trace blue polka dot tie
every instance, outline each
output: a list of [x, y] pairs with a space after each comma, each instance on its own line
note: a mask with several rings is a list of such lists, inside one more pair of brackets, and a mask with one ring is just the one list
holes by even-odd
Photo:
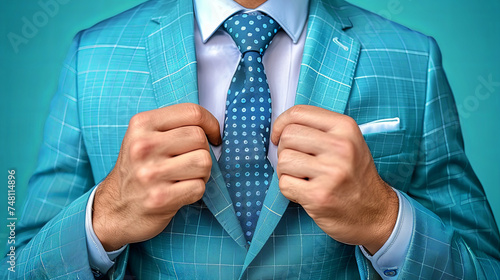
[[273, 172], [273, 169], [267, 157], [267, 151], [269, 143], [271, 116], [271, 103], [270, 92], [262, 62], [262, 56], [280, 27], [274, 20], [267, 16], [256, 14], [237, 14], [226, 20], [223, 27], [232, 37], [242, 54], [240, 62], [229, 87], [226, 104], [226, 113], [221, 157], [219, 163], [237, 215], [242, 227], [246, 240], [250, 243]]

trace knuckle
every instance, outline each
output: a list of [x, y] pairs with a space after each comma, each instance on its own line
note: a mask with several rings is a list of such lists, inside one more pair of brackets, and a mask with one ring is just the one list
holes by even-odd
[[339, 149], [340, 150], [338, 150], [340, 154], [344, 159], [348, 159], [352, 158], [352, 157], [356, 151], [356, 148], [354, 143], [348, 139], [343, 139], [338, 141]]
[[344, 184], [348, 179], [348, 173], [347, 169], [344, 164], [343, 166], [339, 166], [333, 167], [328, 169], [327, 174], [329, 174], [329, 178], [333, 179], [334, 182], [337, 182], [337, 184]]
[[207, 150], [197, 150], [193, 159], [193, 164], [198, 167], [202, 168], [204, 170], [210, 170], [212, 166], [212, 160], [210, 154]]
[[146, 200], [144, 202], [144, 207], [148, 210], [154, 210], [163, 207], [165, 203], [166, 199], [164, 192], [163, 192], [158, 189], [152, 189], [149, 193]]
[[355, 145], [352, 141], [346, 140], [345, 140], [343, 144], [345, 151], [346, 155], [349, 156], [353, 155], [355, 153], [356, 149]]
[[212, 161], [211, 156], [209, 152], [205, 150], [202, 150], [202, 154], [200, 163], [203, 168], [210, 170], [212, 166]]
[[190, 128], [188, 132], [191, 138], [197, 146], [205, 146], [206, 142], [207, 144], [207, 139], [204, 131], [201, 127], [197, 126], [194, 126]]
[[152, 168], [144, 167], [140, 167], [135, 171], [135, 175], [136, 179], [140, 184], [145, 185], [146, 185], [150, 184], [154, 180], [156, 173]]
[[285, 149], [283, 150], [282, 150], [278, 157], [278, 168], [279, 168], [287, 164], [288, 160], [289, 149]]
[[333, 147], [331, 148], [338, 146], [339, 141], [337, 137], [331, 136], [327, 134], [328, 137], [325, 138], [325, 145], [329, 147]]
[[300, 195], [299, 196], [298, 191], [294, 186], [293, 181], [291, 176], [284, 175], [279, 179], [279, 184], [280, 192], [288, 199], [295, 202], [298, 202]]
[[294, 118], [299, 117], [302, 115], [305, 109], [304, 105], [297, 105], [290, 108], [289, 111], [290, 116]]
[[287, 192], [289, 189], [291, 184], [290, 179], [290, 177], [286, 175], [282, 175], [279, 181], [279, 186], [282, 192]]
[[192, 119], [193, 123], [198, 124], [200, 124], [204, 122], [204, 120], [205, 116], [201, 106], [191, 103], [187, 103], [185, 107], [186, 110], [191, 119]]
[[348, 132], [353, 132], [357, 130], [358, 129], [358, 125], [354, 119], [349, 116], [345, 115], [344, 114], [342, 120], [344, 125], [344, 129], [348, 130]]
[[316, 190], [313, 195], [313, 198], [316, 203], [316, 204], [319, 209], [328, 207], [332, 205], [332, 202], [331, 195], [328, 191], [322, 190]]
[[296, 135], [298, 132], [298, 125], [294, 124], [288, 124], [283, 130], [280, 140], [281, 141], [287, 142], [288, 141], [293, 140], [295, 134]]
[[205, 190], [205, 185], [204, 181], [200, 179], [190, 181], [189, 190], [185, 192], [184, 193], [180, 198], [181, 204], [183, 205], [187, 205], [195, 202], [199, 200], [203, 197]]
[[288, 163], [293, 160], [294, 151], [290, 149], [283, 149], [280, 154], [279, 161], [281, 158], [282, 163]]
[[132, 129], [136, 129], [144, 126], [147, 121], [147, 114], [144, 112], [140, 112], [142, 113], [135, 114], [129, 121], [129, 128]]
[[139, 160], [144, 158], [148, 153], [151, 148], [151, 141], [145, 138], [141, 138], [143, 139], [138, 139], [131, 143], [130, 146], [130, 156], [132, 160]]
[[195, 180], [193, 183], [193, 190], [192, 188], [193, 193], [193, 197], [195, 200], [196, 201], [202, 198], [204, 194], [205, 190], [205, 183], [203, 180], [199, 179], [200, 180]]

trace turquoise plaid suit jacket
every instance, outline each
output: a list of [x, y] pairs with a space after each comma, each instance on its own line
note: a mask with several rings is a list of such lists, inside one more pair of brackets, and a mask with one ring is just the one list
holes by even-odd
[[[296, 99], [296, 104], [310, 104], [348, 115], [361, 124], [379, 119], [400, 117], [400, 130], [364, 135], [382, 179], [405, 194], [414, 209], [414, 230], [406, 258], [398, 273], [401, 279], [471, 279], [500, 278], [499, 234], [483, 190], [465, 155], [454, 99], [442, 68], [440, 53], [433, 39], [407, 29], [347, 3], [335, 0], [312, 0], [310, 4], [307, 34]], [[191, 0], [152, 0], [79, 33], [73, 41], [47, 121], [37, 170], [30, 181], [29, 192], [18, 226], [16, 274], [7, 272], [5, 260], [1, 271], [10, 278], [45, 279], [93, 279], [88, 261], [84, 223], [86, 205], [91, 191], [113, 168], [130, 118], [139, 112], [183, 102], [198, 103], [196, 60], [193, 30], [195, 22]], [[213, 165], [203, 201], [183, 207], [163, 232], [153, 239], [137, 244], [131, 244], [108, 273], [112, 279], [122, 279], [126, 265], [138, 279], [374, 279], [380, 278], [357, 247], [338, 243], [321, 231], [304, 210], [281, 195], [275, 175], [267, 195], [251, 246], [247, 248], [217, 163]]]

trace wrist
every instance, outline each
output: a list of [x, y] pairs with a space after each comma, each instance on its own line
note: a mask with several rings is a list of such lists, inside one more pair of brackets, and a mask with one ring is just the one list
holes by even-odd
[[383, 182], [384, 186], [384, 193], [383, 199], [380, 200], [380, 207], [381, 211], [378, 219], [374, 219], [374, 222], [371, 227], [373, 229], [369, 231], [370, 237], [365, 244], [361, 244], [369, 253], [373, 255], [386, 243], [395, 227], [397, 219], [399, 208], [399, 201], [398, 197], [396, 193], [390, 186]]
[[112, 203], [118, 198], [109, 194], [109, 185], [112, 180], [112, 176], [108, 176], [108, 178], [100, 184], [99, 188], [96, 189], [92, 211], [92, 225], [95, 234], [101, 243], [106, 252], [116, 251], [128, 243], [122, 230], [120, 231], [121, 226], [118, 224], [124, 219], [116, 215], [121, 211], [117, 211], [118, 207]]
[[117, 226], [110, 225], [109, 220], [103, 221], [93, 218], [93, 228], [96, 235], [100, 242], [106, 252], [110, 252], [115, 251], [119, 249], [128, 244], [121, 236], [121, 232], [113, 229]]

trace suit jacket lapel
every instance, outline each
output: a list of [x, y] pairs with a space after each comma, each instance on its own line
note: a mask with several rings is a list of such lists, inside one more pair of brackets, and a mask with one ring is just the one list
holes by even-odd
[[[307, 28], [307, 34], [301, 67], [295, 104], [308, 104], [331, 110], [340, 113], [344, 113], [349, 96], [360, 49], [360, 44], [342, 31], [352, 26], [350, 20], [342, 14], [342, 10], [338, 9], [339, 4], [324, 3], [320, 0], [311, 0], [309, 10], [309, 16]], [[289, 201], [280, 192], [276, 173], [275, 173], [266, 196], [253, 239], [246, 258], [242, 275], [246, 269], [265, 244], [276, 227], [288, 205]]]
[[308, 23], [308, 30], [301, 68], [295, 104], [306, 104], [321, 107], [339, 113], [344, 113], [351, 89], [360, 49], [360, 45], [357, 41], [346, 34], [343, 30], [351, 27], [351, 23], [338, 6], [339, 4], [322, 3], [321, 0], [312, 0], [310, 9], [310, 17]]
[[[153, 87], [158, 107], [160, 108], [180, 103], [193, 103], [198, 104], [197, 64], [196, 59], [194, 37], [194, 25], [195, 21], [192, 0], [168, 0], [159, 2], [157, 9], [159, 16], [151, 18], [158, 23], [158, 28], [148, 36], [146, 46]], [[228, 233], [240, 246], [245, 247], [245, 242], [240, 224], [236, 217], [232, 203], [213, 152], [211, 151], [213, 164], [209, 181], [206, 185], [206, 191], [202, 199], [218, 221]]]
[[152, 20], [158, 23], [160, 27], [147, 37], [147, 49], [148, 61], [151, 72], [153, 88], [157, 102], [159, 108], [183, 102], [198, 103], [197, 76], [196, 60], [194, 38], [194, 14], [191, 1], [183, 1], [169, 0], [167, 1], [159, 1], [158, 11], [161, 16], [152, 18]]

